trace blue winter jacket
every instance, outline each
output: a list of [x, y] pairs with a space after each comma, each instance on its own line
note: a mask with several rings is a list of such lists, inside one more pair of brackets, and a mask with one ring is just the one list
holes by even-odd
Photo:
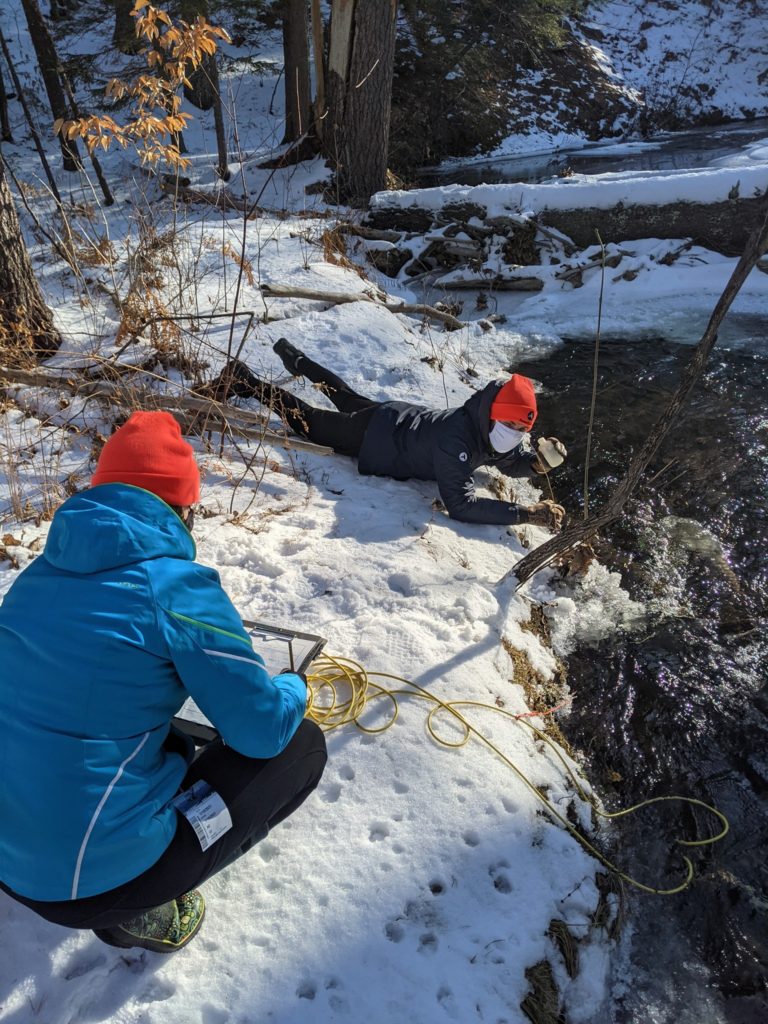
[[306, 686], [293, 672], [270, 678], [213, 570], [195, 563], [195, 544], [177, 514], [157, 496], [133, 486], [109, 483], [72, 496], [55, 514], [43, 554], [19, 575], [0, 606], [0, 880], [17, 894], [40, 901], [75, 899], [105, 892], [139, 875], [157, 861], [174, 837], [178, 815], [171, 803], [188, 768], [184, 757], [165, 748], [172, 718], [190, 694], [220, 732], [225, 742], [247, 757], [266, 758], [279, 754], [291, 738], [305, 714]]
[[482, 466], [494, 466], [508, 476], [520, 476], [529, 473], [536, 456], [519, 448], [501, 456], [494, 452], [489, 442], [490, 408], [504, 381], [490, 383], [461, 406], [440, 411], [395, 401], [382, 403], [375, 411], [366, 430], [358, 459], [358, 471], [364, 475], [390, 476], [396, 479], [412, 479], [435, 480], [445, 507], [452, 518], [468, 522], [505, 525], [528, 522], [528, 515], [523, 507], [502, 500], [476, 497], [473, 471]]

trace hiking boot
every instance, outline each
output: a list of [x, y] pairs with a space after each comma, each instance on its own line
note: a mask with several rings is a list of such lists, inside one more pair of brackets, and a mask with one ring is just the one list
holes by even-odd
[[300, 369], [300, 363], [305, 357], [304, 353], [289, 343], [287, 339], [280, 338], [273, 347], [273, 351], [279, 356], [284, 366], [290, 374], [297, 377], [303, 375]]
[[[210, 386], [213, 393], [220, 402], [230, 395], [248, 398], [254, 397], [260, 382], [244, 362], [238, 359], [231, 359], [227, 365], [213, 381]], [[227, 382], [226, 393], [222, 392], [225, 380]]]
[[118, 948], [141, 948], [163, 954], [173, 953], [187, 945], [198, 932], [204, 917], [205, 903], [202, 894], [195, 889], [173, 900], [112, 928], [94, 930], [94, 934], [105, 943]]

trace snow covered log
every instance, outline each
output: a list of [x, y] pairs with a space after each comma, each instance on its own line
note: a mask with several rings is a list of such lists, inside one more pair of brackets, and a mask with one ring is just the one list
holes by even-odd
[[[709, 203], [678, 201], [661, 205], [619, 202], [611, 208], [591, 207], [541, 210], [534, 218], [538, 224], [555, 229], [570, 238], [577, 248], [586, 248], [596, 243], [596, 229], [604, 241], [617, 243], [645, 238], [673, 239], [688, 238], [709, 249], [730, 255], [741, 252], [755, 223], [760, 200], [756, 196]], [[435, 218], [448, 219], [450, 212], [413, 206], [403, 209], [397, 206], [381, 206], [371, 212], [367, 223], [374, 228], [420, 233], [431, 228]], [[488, 219], [488, 210], [476, 207], [472, 217], [482, 220]]]
[[[768, 188], [768, 168], [764, 163], [732, 168], [705, 168], [679, 172], [617, 172], [597, 176], [577, 175], [544, 185], [515, 183], [471, 186], [455, 185], [416, 190], [383, 192], [373, 196], [366, 223], [371, 228], [423, 234], [441, 225], [459, 224], [470, 233], [487, 226], [497, 234], [513, 234], [515, 221], [518, 234], [524, 221], [566, 234], [580, 249], [595, 244], [597, 229], [604, 241], [617, 243], [645, 238], [689, 238], [710, 249], [728, 254], [741, 253], [757, 220], [761, 196]], [[520, 252], [515, 263], [527, 263]]]
[[760, 200], [756, 197], [721, 201], [716, 203], [678, 202], [662, 205], [620, 203], [609, 209], [593, 208], [542, 211], [539, 215], [540, 223], [554, 228], [568, 236], [578, 248], [585, 248], [596, 243], [596, 229], [603, 241], [616, 243], [646, 238], [672, 239], [689, 238], [705, 248], [729, 255], [741, 253], [756, 222]]

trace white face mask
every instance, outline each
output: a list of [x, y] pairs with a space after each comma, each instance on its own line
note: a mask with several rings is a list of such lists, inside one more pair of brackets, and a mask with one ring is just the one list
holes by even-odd
[[504, 454], [511, 451], [520, 444], [525, 436], [525, 432], [511, 428], [500, 422], [496, 421], [489, 433], [489, 441], [495, 452], [499, 454]]

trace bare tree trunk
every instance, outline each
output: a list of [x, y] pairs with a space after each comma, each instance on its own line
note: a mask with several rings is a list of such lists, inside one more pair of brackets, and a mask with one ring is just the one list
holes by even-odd
[[[59, 63], [54, 44], [46, 23], [41, 13], [37, 0], [21, 0], [26, 17], [32, 42], [34, 46], [53, 116], [52, 121], [69, 118], [69, 112], [59, 74]], [[77, 144], [73, 141], [69, 141], [58, 135], [62, 153], [64, 169], [68, 171], [75, 171], [81, 168]]]
[[228, 165], [228, 154], [226, 128], [220, 90], [220, 82], [218, 71], [217, 55], [213, 54], [206, 57], [210, 79], [214, 89], [214, 103], [213, 108], [218, 157], [217, 173], [222, 180], [228, 181], [230, 177]]
[[356, 205], [366, 205], [371, 194], [384, 188], [386, 181], [393, 69], [395, 47], [397, 0], [333, 0], [328, 75], [329, 126], [324, 131], [324, 145], [336, 171], [340, 198]]
[[[214, 84], [214, 78], [211, 74], [210, 65], [212, 61], [204, 60], [198, 68], [188, 70], [189, 86], [184, 85], [183, 90], [185, 98], [194, 106], [202, 110], [210, 110], [216, 101], [216, 90]], [[179, 16], [186, 22], [192, 24], [199, 15], [209, 20], [209, 5], [208, 0], [181, 0], [179, 7]]]
[[[218, 156], [217, 174], [225, 181], [229, 178], [225, 123], [219, 85], [217, 54], [204, 55], [201, 65], [188, 71], [189, 85], [184, 85], [183, 90], [185, 98], [193, 105], [202, 110], [209, 110], [213, 107]], [[209, 19], [209, 0], [181, 0], [179, 7], [179, 16], [185, 21], [191, 24], [200, 16]]]
[[136, 35], [136, 20], [130, 15], [136, 0], [113, 0], [115, 15], [115, 21], [113, 33], [113, 42], [117, 49], [126, 54], [136, 54], [144, 44]]
[[61, 206], [61, 198], [44, 149], [27, 103], [23, 88], [19, 79], [11, 58], [7, 43], [0, 29], [0, 48], [8, 66], [15, 89], [42, 165], [51, 189], [57, 203]]
[[9, 117], [7, 97], [2, 69], [0, 67], [0, 130], [2, 141], [9, 142], [13, 141]]
[[0, 265], [0, 350], [5, 361], [13, 365], [33, 357], [39, 360], [53, 354], [61, 344], [61, 339], [54, 325], [51, 313], [45, 303], [33, 270], [23, 239], [16, 209], [6, 179], [4, 165], [0, 160], [0, 251], [3, 255]]
[[318, 139], [322, 139], [326, 112], [325, 82], [326, 76], [324, 49], [324, 26], [320, 4], [320, 0], [311, 0], [311, 12], [313, 51], [315, 68], [316, 94], [313, 110], [314, 130]]
[[282, 9], [282, 21], [284, 56], [285, 118], [285, 129], [282, 143], [291, 143], [296, 141], [308, 132], [310, 125], [310, 87], [307, 7], [306, 0], [283, 0]]
[[763, 196], [759, 218], [745, 249], [713, 311], [706, 329], [694, 352], [675, 393], [641, 448], [633, 458], [625, 474], [603, 509], [586, 519], [569, 526], [561, 533], [523, 558], [503, 579], [514, 574], [521, 584], [539, 570], [570, 549], [589, 538], [621, 515], [624, 506], [702, 374], [708, 358], [717, 340], [717, 330], [747, 277], [768, 247], [768, 191]]

